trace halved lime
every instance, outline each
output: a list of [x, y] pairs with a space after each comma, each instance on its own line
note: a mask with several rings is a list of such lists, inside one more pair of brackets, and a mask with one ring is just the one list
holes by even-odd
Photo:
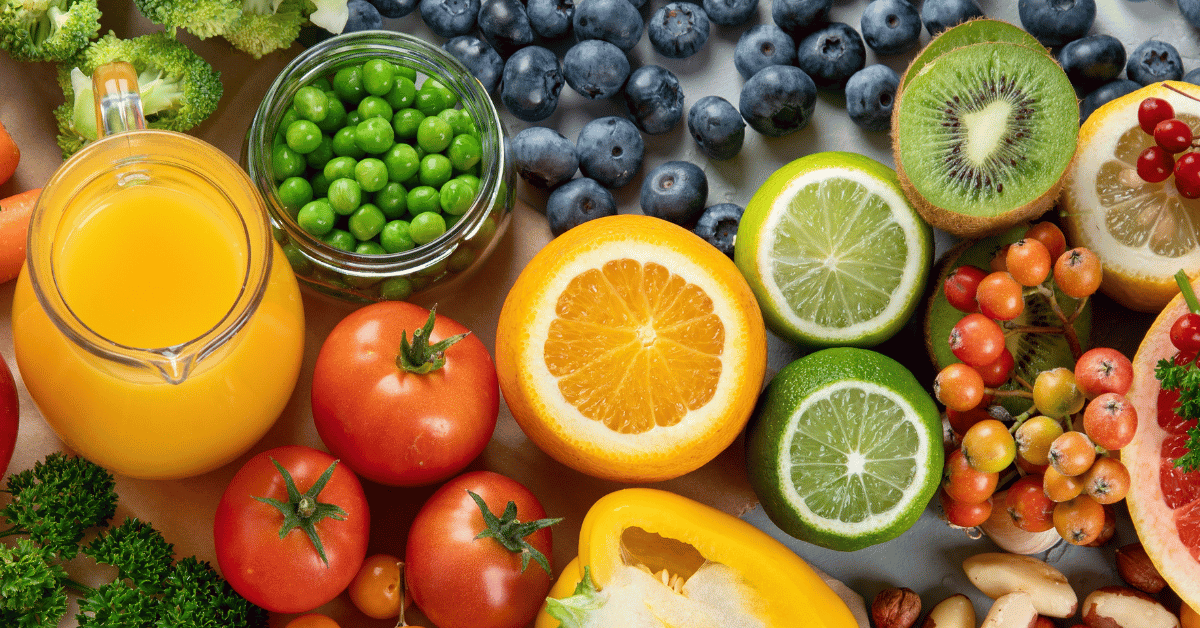
[[915, 524], [939, 486], [943, 461], [940, 418], [935, 402], [913, 375], [898, 362], [874, 351], [855, 348], [833, 348], [812, 353], [783, 368], [764, 391], [747, 433], [747, 461], [750, 481], [767, 515], [780, 529], [797, 538], [834, 550], [852, 551], [895, 538]]
[[772, 174], [751, 198], [739, 225], [734, 259], [754, 291], [769, 328], [795, 343], [812, 347], [845, 346], [871, 347], [893, 336], [914, 313], [932, 263], [933, 231], [906, 200], [893, 170], [863, 155], [841, 152], [816, 153], [791, 162]]

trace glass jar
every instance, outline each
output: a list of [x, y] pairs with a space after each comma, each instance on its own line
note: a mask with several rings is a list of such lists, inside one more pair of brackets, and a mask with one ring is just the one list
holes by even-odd
[[[506, 150], [507, 137], [497, 110], [484, 88], [458, 60], [434, 45], [408, 34], [386, 31], [360, 31], [331, 38], [312, 47], [292, 61], [273, 82], [251, 123], [243, 156], [249, 175], [266, 200], [276, 237], [302, 284], [317, 292], [350, 301], [404, 300], [415, 294], [451, 288], [483, 265], [507, 228], [514, 202], [515, 174]], [[331, 247], [302, 228], [279, 200], [271, 165], [271, 154], [279, 123], [299, 89], [322, 77], [330, 78], [338, 69], [379, 57], [416, 70], [418, 88], [425, 77], [433, 77], [458, 95], [461, 107], [477, 122], [483, 151], [479, 169], [480, 189], [471, 207], [436, 240], [403, 252], [375, 255], [358, 254]]]

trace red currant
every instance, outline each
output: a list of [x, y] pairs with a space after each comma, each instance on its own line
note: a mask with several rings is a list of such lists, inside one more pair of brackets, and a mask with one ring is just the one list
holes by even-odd
[[981, 472], [971, 467], [960, 449], [955, 451], [946, 459], [945, 466], [943, 488], [948, 497], [964, 504], [976, 504], [985, 501], [991, 497], [995, 491], [999, 477], [998, 473], [987, 473]]
[[1052, 260], [1058, 258], [1066, 249], [1066, 241], [1065, 236], [1059, 227], [1053, 223], [1049, 222], [1039, 222], [1031, 226], [1026, 232], [1024, 237], [1038, 240], [1046, 247]]
[[982, 378], [974, 368], [962, 363], [955, 363], [946, 367], [936, 376], [933, 386], [935, 398], [949, 408], [959, 411], [967, 411], [976, 407], [982, 402], [984, 394], [984, 386]]
[[1153, 135], [1155, 127], [1160, 122], [1174, 117], [1174, 110], [1170, 103], [1163, 99], [1154, 97], [1144, 99], [1140, 104], [1138, 111], [1138, 117], [1139, 125], [1146, 134]]
[[1033, 475], [1025, 475], [1009, 488], [1005, 497], [1005, 507], [1015, 526], [1023, 531], [1036, 533], [1049, 530], [1054, 527], [1053, 518], [1056, 503], [1048, 498], [1043, 491], [1043, 481], [1041, 476]]
[[990, 497], [984, 501], [976, 504], [966, 504], [952, 499], [944, 491], [940, 491], [940, 500], [948, 522], [952, 525], [965, 528], [975, 527], [982, 524], [990, 517], [993, 506], [993, 499]]
[[976, 366], [976, 370], [980, 373], [986, 387], [993, 388], [997, 388], [1005, 384], [1008, 380], [1015, 365], [1015, 360], [1011, 352], [1005, 346], [1002, 350], [999, 357], [994, 361], [988, 364], [980, 366]]
[[977, 292], [977, 299], [979, 303], [981, 313], [989, 318], [1001, 320], [1011, 320], [1022, 314], [1025, 304], [1022, 286], [1006, 271], [998, 271], [990, 274], [981, 280]]
[[1176, 165], [1175, 160], [1171, 153], [1159, 146], [1150, 146], [1140, 153], [1137, 159], [1137, 172], [1139, 177], [1148, 183], [1159, 183], [1170, 177]]
[[958, 310], [968, 313], [979, 312], [979, 307], [976, 298], [976, 293], [979, 282], [987, 275], [986, 271], [975, 266], [967, 265], [958, 267], [948, 275], [944, 283], [944, 291], [948, 302]]
[[948, 339], [949, 346], [956, 357], [966, 364], [977, 367], [986, 365], [998, 359], [1005, 347], [1004, 332], [995, 321], [979, 313], [964, 316], [952, 329]]
[[1089, 402], [1084, 412], [1083, 421], [1084, 432], [1093, 442], [1110, 451], [1118, 450], [1129, 444], [1135, 435], [1138, 423], [1136, 408], [1124, 395], [1110, 392], [1102, 394]]
[[1191, 199], [1200, 198], [1200, 154], [1193, 152], [1184, 153], [1176, 162], [1173, 171], [1175, 175], [1175, 185], [1180, 196]]
[[1077, 299], [1092, 295], [1099, 288], [1103, 274], [1102, 264], [1098, 256], [1088, 248], [1078, 247], [1065, 252], [1057, 259], [1054, 269], [1054, 279], [1059, 289], [1069, 296]]
[[1182, 352], [1195, 352], [1200, 351], [1200, 314], [1194, 313], [1188, 313], [1179, 317], [1172, 326], [1170, 333], [1171, 343]]
[[1185, 123], [1175, 118], [1171, 118], [1160, 122], [1154, 128], [1153, 136], [1157, 145], [1171, 153], [1180, 153], [1191, 147], [1193, 136], [1191, 128]]
[[1006, 257], [1006, 263], [1008, 271], [1017, 282], [1025, 286], [1036, 286], [1044, 282], [1051, 270], [1052, 260], [1048, 248], [1040, 241], [1033, 238], [1025, 238], [1014, 243], [1009, 247]]

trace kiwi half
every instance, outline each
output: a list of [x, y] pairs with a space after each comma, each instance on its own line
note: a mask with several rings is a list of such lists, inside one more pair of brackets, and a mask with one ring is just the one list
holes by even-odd
[[930, 224], [961, 238], [976, 238], [992, 234], [1045, 213], [1057, 198], [1064, 175], [1074, 155], [1078, 128], [1078, 108], [1072, 84], [1054, 59], [1040, 51], [1007, 42], [987, 42], [960, 47], [935, 57], [918, 72], [894, 107], [893, 155], [901, 185], [910, 201]]
[[903, 91], [911, 77], [915, 76], [919, 70], [933, 59], [951, 50], [972, 44], [990, 42], [1006, 42], [1024, 46], [1050, 56], [1050, 51], [1045, 48], [1031, 35], [1019, 27], [1004, 21], [986, 18], [976, 18], [957, 25], [944, 31], [932, 39], [911, 62], [902, 77], [897, 92]]
[[[946, 299], [944, 289], [945, 278], [956, 268], [966, 265], [973, 265], [988, 271], [991, 260], [1002, 246], [1023, 238], [1028, 225], [1019, 225], [999, 235], [975, 241], [963, 241], [945, 253], [936, 266], [934, 290], [926, 306], [924, 324], [925, 346], [937, 372], [951, 363], [960, 362], [951, 351], [947, 340], [951, 330], [966, 313], [956, 309]], [[1014, 358], [1013, 374], [1032, 384], [1038, 373], [1044, 370], [1060, 367], [1074, 368], [1075, 360], [1066, 341], [1061, 335], [1042, 333], [1014, 333], [1007, 336], [1006, 345]], [[1061, 326], [1061, 322], [1053, 312], [1047, 299], [1040, 296], [1027, 297], [1025, 311], [1011, 323], [1018, 326]], [[1091, 324], [1091, 301], [1089, 300], [1073, 324], [1083, 350], [1087, 350]], [[1021, 413], [1032, 404], [1027, 398], [1007, 397], [1000, 401], [1013, 414]], [[1064, 312], [1073, 312], [1077, 305], [1077, 300], [1056, 291], [1056, 298]], [[1019, 386], [1013, 378], [1002, 389], [1014, 389]]]

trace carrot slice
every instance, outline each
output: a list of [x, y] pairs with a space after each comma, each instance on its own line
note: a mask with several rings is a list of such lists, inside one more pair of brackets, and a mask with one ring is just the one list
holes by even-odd
[[31, 213], [41, 192], [41, 188], [36, 188], [0, 200], [0, 284], [16, 278], [26, 258], [27, 235]]
[[0, 123], [0, 186], [8, 181], [15, 171], [17, 167], [20, 157], [20, 150], [11, 136], [4, 127], [3, 123]]

